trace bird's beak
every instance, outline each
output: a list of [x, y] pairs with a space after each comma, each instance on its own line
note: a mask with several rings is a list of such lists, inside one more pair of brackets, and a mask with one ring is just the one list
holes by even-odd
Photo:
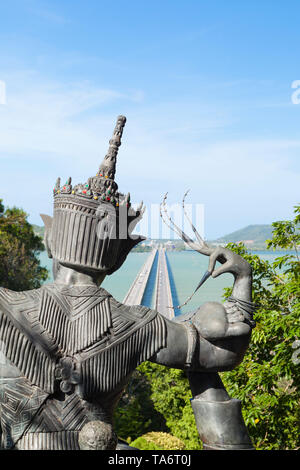
[[204, 274], [197, 287], [195, 290], [195, 293], [204, 283], [211, 275], [212, 274], [208, 271], [207, 270]]

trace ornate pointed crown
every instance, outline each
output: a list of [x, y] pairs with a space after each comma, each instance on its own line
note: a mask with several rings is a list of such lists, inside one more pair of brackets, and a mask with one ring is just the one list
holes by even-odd
[[119, 116], [111, 139], [109, 143], [109, 149], [99, 168], [98, 172], [94, 177], [90, 177], [85, 184], [79, 184], [72, 186], [70, 176], [62, 187], [58, 177], [54, 190], [54, 214], [51, 231], [51, 255], [62, 264], [73, 267], [78, 267], [84, 270], [91, 270], [104, 271], [110, 274], [120, 267], [123, 263], [132, 247], [141, 241], [143, 237], [130, 237], [132, 230], [143, 215], [142, 203], [136, 211], [130, 205], [130, 192], [126, 196], [118, 191], [118, 186], [114, 179], [115, 175], [118, 150], [121, 144], [121, 139], [126, 120], [125, 116]]
[[64, 195], [74, 195], [74, 200], [79, 197], [79, 201], [86, 200], [105, 202], [109, 202], [117, 207], [121, 204], [129, 207], [130, 203], [130, 196], [129, 192], [126, 196], [118, 192], [118, 185], [114, 180], [116, 169], [116, 163], [118, 151], [121, 144], [121, 139], [126, 121], [126, 116], [119, 116], [112, 137], [109, 142], [109, 148], [107, 153], [99, 168], [99, 170], [96, 176], [88, 178], [87, 182], [83, 184], [78, 184], [73, 187], [71, 183], [71, 177], [68, 178], [65, 184], [61, 186], [61, 180], [59, 177], [53, 190], [55, 201], [61, 201]]

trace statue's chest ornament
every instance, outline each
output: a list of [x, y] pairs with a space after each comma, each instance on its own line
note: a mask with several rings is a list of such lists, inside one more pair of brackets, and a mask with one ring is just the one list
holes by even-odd
[[67, 394], [74, 392], [75, 386], [82, 383], [82, 378], [80, 370], [80, 364], [70, 357], [65, 357], [60, 359], [55, 369], [55, 377], [59, 384], [61, 391]]

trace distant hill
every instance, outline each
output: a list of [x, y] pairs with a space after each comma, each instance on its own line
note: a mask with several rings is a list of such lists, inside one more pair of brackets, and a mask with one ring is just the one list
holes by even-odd
[[268, 239], [272, 238], [272, 225], [259, 224], [261, 225], [250, 225], [244, 228], [231, 233], [215, 240], [213, 242], [217, 244], [226, 244], [230, 242], [242, 242], [249, 248], [263, 249], [266, 248], [265, 241]]
[[43, 227], [36, 225], [33, 224], [32, 226], [35, 234], [38, 235], [43, 238], [44, 236], [44, 225]]

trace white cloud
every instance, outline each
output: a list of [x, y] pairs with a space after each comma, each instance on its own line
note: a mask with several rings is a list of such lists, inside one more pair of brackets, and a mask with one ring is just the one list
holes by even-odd
[[[25, 155], [29, 152], [51, 153], [57, 156], [64, 154], [68, 156], [81, 154], [83, 147], [89, 152], [94, 143], [91, 129], [82, 123], [81, 116], [116, 100], [126, 99], [121, 93], [113, 90], [96, 88], [88, 84], [71, 84], [64, 86], [57, 84], [45, 84], [41, 86], [37, 84], [26, 84], [18, 89], [14, 89], [14, 84], [7, 82], [7, 105], [0, 107], [0, 153]], [[87, 116], [86, 121], [90, 120]]]
[[[230, 111], [183, 102], [179, 97], [177, 102], [170, 103], [162, 102], [149, 105], [142, 90], [118, 90], [102, 88], [88, 82], [78, 83], [62, 83], [43, 80], [32, 71], [4, 77], [7, 84], [7, 104], [0, 106], [0, 139], [1, 195], [7, 204], [21, 206], [32, 214], [32, 222], [39, 223], [38, 214], [42, 212], [51, 212], [51, 190], [57, 176], [65, 177], [72, 176], [75, 183], [80, 182], [95, 172], [105, 153], [118, 114], [125, 114], [128, 118], [118, 162], [117, 181], [122, 192], [131, 191], [134, 200], [144, 199], [146, 203], [159, 203], [163, 194], [169, 190], [171, 203], [180, 201], [186, 189], [191, 188], [189, 202], [205, 204], [207, 231], [220, 224], [218, 236], [249, 223], [263, 223], [268, 216], [271, 220], [280, 217], [285, 207], [290, 207], [295, 200], [299, 179], [298, 157], [300, 148], [300, 140], [289, 140], [279, 136], [271, 140], [256, 138], [238, 139], [226, 138], [225, 129], [229, 136], [235, 124]], [[214, 142], [217, 134], [220, 141]]]

